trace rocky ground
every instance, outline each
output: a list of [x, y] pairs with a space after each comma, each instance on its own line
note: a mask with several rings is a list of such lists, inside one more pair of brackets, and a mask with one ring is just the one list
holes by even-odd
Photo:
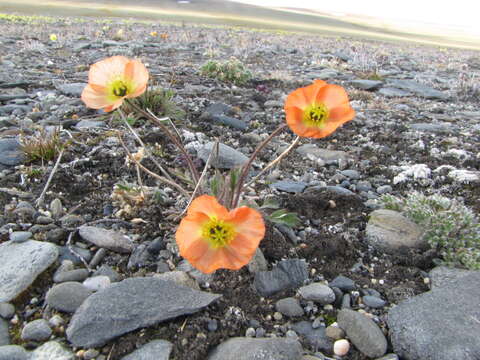
[[[229, 360], [262, 359], [318, 360], [338, 357], [346, 343], [349, 350], [343, 359], [477, 359], [480, 355], [479, 272], [440, 266], [436, 249], [427, 249], [419, 226], [396, 212], [379, 209], [377, 198], [385, 193], [405, 197], [414, 190], [461, 200], [478, 215], [480, 208], [480, 108], [480, 53], [406, 44], [391, 44], [348, 39], [230, 29], [109, 21], [44, 19], [10, 20], [4, 17], [0, 21], [0, 209], [0, 359], [125, 359]], [[138, 184], [136, 168], [128, 165], [117, 131], [133, 153], [140, 144], [117, 117], [87, 109], [80, 100], [90, 64], [114, 54], [138, 58], [148, 65], [153, 85], [175, 91], [174, 101], [183, 112], [174, 122], [200, 170], [208, 154], [208, 144], [217, 138], [222, 144], [217, 167], [228, 168], [243, 163], [259, 142], [284, 121], [283, 100], [289, 92], [318, 78], [346, 87], [358, 116], [325, 140], [303, 140], [289, 157], [248, 190], [245, 198], [260, 205], [269, 197], [300, 216], [300, 225], [294, 228], [269, 223], [267, 234], [252, 264], [237, 272], [219, 270], [213, 275], [200, 274], [179, 256], [173, 239], [179, 215], [189, 200], [144, 173], [140, 174], [145, 190], [143, 198], [135, 191]], [[154, 158], [172, 171], [185, 172], [185, 164], [157, 127], [140, 119], [132, 126], [153, 155], [143, 163], [155, 170]], [[208, 60], [224, 61], [234, 56], [254, 74], [246, 84], [237, 86], [202, 76], [199, 69]], [[21, 143], [52, 132], [60, 126], [59, 141], [66, 145], [55, 171], [55, 161], [28, 158]], [[295, 140], [293, 134], [285, 130], [257, 159], [255, 173]], [[45, 195], [41, 194], [53, 173]]]

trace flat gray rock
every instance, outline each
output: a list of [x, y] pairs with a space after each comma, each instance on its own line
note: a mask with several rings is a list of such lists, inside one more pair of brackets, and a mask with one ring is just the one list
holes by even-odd
[[378, 89], [378, 93], [386, 97], [404, 97], [409, 96], [412, 94], [410, 92], [400, 89], [392, 87], [382, 87], [379, 91]]
[[410, 128], [417, 131], [431, 133], [447, 133], [452, 132], [457, 128], [452, 125], [452, 124], [444, 122], [440, 122], [442, 123], [414, 123], [409, 125]]
[[384, 334], [375, 322], [367, 316], [355, 311], [347, 309], [343, 309], [338, 313], [337, 320], [339, 327], [343, 329], [354, 346], [361, 352], [368, 357], [375, 358], [382, 356], [386, 353], [387, 347], [387, 341]]
[[120, 253], [131, 253], [134, 247], [132, 241], [125, 235], [121, 233], [114, 231], [92, 226], [81, 226], [79, 229], [79, 235], [85, 240], [99, 247], [104, 248]]
[[221, 297], [221, 295], [194, 290], [190, 288], [178, 285], [170, 281], [164, 281], [153, 277], [145, 278], [139, 277], [124, 280], [94, 294], [87, 298], [74, 314], [66, 331], [68, 340], [77, 347], [98, 347], [116, 337], [139, 328], [146, 327], [183, 315], [195, 313]]
[[55, 341], [50, 341], [35, 349], [31, 354], [30, 360], [74, 360], [75, 356], [71, 351], [66, 349], [59, 343]]
[[474, 271], [456, 268], [452, 268], [444, 266], [437, 266], [429, 272], [431, 283], [432, 289], [442, 287], [455, 282], [459, 279], [464, 276], [469, 275], [474, 273]]
[[0, 139], [0, 164], [4, 165], [13, 166], [21, 164], [25, 158], [24, 154], [21, 150], [21, 146], [19, 142], [15, 139], [11, 138]]
[[5, 320], [1, 318], [0, 319], [0, 347], [4, 345], [10, 345], [10, 339], [8, 322]]
[[304, 191], [308, 184], [304, 182], [300, 181], [299, 181], [282, 180], [271, 184], [270, 187], [278, 190], [290, 193], [300, 193]]
[[422, 249], [427, 248], [427, 244], [423, 237], [423, 229], [419, 226], [408, 219], [398, 212], [385, 209], [381, 209], [371, 212], [369, 220], [366, 229], [366, 238], [369, 243], [378, 250], [393, 254], [404, 252], [409, 249]]
[[57, 87], [57, 88], [62, 94], [76, 97], [80, 97], [83, 91], [87, 84], [83, 83], [70, 83], [68, 84], [61, 84], [55, 87]]
[[374, 90], [379, 88], [383, 85], [383, 81], [374, 80], [360, 79], [356, 79], [358, 80], [353, 80], [350, 82], [355, 88], [365, 90]]
[[209, 360], [294, 360], [301, 360], [303, 350], [300, 344], [297, 340], [286, 338], [250, 338], [234, 337], [222, 343], [215, 348], [207, 358]]
[[[213, 157], [211, 161], [212, 166], [224, 169], [230, 169], [236, 167], [240, 167], [248, 161], [248, 157], [236, 150], [229, 146], [220, 143], [218, 149], [218, 157], [215, 157], [215, 154], [212, 155]], [[210, 142], [202, 146], [198, 151], [198, 157], [202, 159], [205, 163], [207, 161], [212, 150], [214, 146], [214, 142]]]
[[396, 80], [390, 80], [389, 84], [396, 88], [404, 90], [411, 92], [420, 97], [428, 99], [444, 100], [448, 99], [448, 96], [442, 92], [412, 80], [394, 79]]
[[22, 347], [17, 345], [8, 345], [4, 346], [0, 346], [0, 360], [28, 360], [30, 356], [28, 352]]
[[173, 346], [170, 342], [163, 340], [153, 340], [143, 346], [137, 350], [126, 356], [121, 359], [123, 360], [169, 360], [171, 351]]
[[300, 146], [296, 150], [296, 152], [303, 156], [311, 156], [311, 157], [323, 160], [327, 164], [332, 164], [337, 163], [341, 160], [346, 161], [350, 158], [349, 154], [343, 151], [332, 150], [324, 149], [320, 148], [313, 144], [305, 144]]
[[453, 281], [449, 282], [444, 286], [411, 298], [401, 303], [389, 311], [387, 321], [390, 331], [390, 336], [394, 351], [400, 358], [409, 359], [421, 359], [450, 360], [454, 359], [471, 360], [476, 360], [480, 358], [480, 309], [479, 305], [480, 293], [480, 271], [476, 271]]
[[0, 302], [7, 302], [15, 298], [21, 293], [28, 288], [37, 277], [41, 273], [54, 263], [58, 256], [58, 250], [56, 246], [49, 243], [31, 240], [21, 243], [17, 243], [7, 242], [0, 245]]
[[308, 270], [305, 261], [297, 259], [281, 260], [271, 271], [260, 271], [255, 274], [254, 285], [259, 294], [263, 296], [270, 296], [278, 292], [294, 288], [301, 286], [308, 277]]

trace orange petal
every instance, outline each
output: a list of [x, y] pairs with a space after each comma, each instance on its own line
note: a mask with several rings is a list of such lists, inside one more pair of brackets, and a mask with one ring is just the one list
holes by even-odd
[[348, 105], [349, 101], [348, 96], [344, 88], [338, 85], [331, 84], [327, 84], [327, 85], [320, 88], [316, 96], [316, 102], [325, 104], [329, 109], [337, 107], [342, 106]]
[[82, 101], [86, 104], [87, 107], [95, 109], [100, 109], [105, 107], [111, 105], [111, 101], [108, 101], [106, 92], [101, 91], [97, 91], [95, 87], [93, 87], [89, 84], [83, 89], [81, 96]]
[[[236, 233], [242, 236], [245, 239], [244, 246], [250, 249], [258, 247], [259, 242], [262, 240], [265, 234], [265, 225], [261, 214], [257, 210], [244, 206], [242, 206], [231, 211], [225, 219], [225, 221], [234, 225]], [[233, 243], [238, 244], [234, 241], [229, 245], [231, 248]]]
[[228, 215], [228, 211], [225, 207], [218, 203], [217, 199], [215, 197], [208, 195], [203, 195], [198, 197], [192, 201], [191, 205], [189, 206], [187, 214], [202, 213], [210, 217], [215, 216], [220, 219], [222, 219]]
[[297, 107], [303, 109], [309, 105], [310, 104], [303, 89], [304, 88], [299, 88], [290, 93], [287, 97], [285, 103], [284, 107], [286, 112], [286, 108]]
[[200, 271], [207, 274], [211, 273], [218, 269], [223, 268], [227, 262], [225, 258], [223, 253], [218, 250], [210, 249], [210, 248], [199, 258], [191, 261], [188, 259], [192, 266], [193, 266]]
[[145, 92], [147, 87], [147, 85], [146, 84], [142, 87], [136, 87], [135, 91], [132, 93], [126, 96], [126, 98], [134, 98], [139, 96]]
[[355, 110], [347, 104], [348, 105], [340, 106], [336, 107], [329, 110], [329, 116], [328, 121], [337, 122], [342, 124], [353, 119], [355, 116]]
[[106, 112], [110, 112], [121, 106], [123, 103], [123, 98], [120, 99], [103, 108], [104, 111]]
[[175, 235], [176, 241], [182, 255], [191, 247], [191, 243], [201, 238], [200, 230], [202, 225], [205, 221], [208, 221], [208, 217], [201, 213], [194, 213], [192, 214], [187, 214], [187, 216], [183, 218], [177, 230]]
[[137, 60], [131, 60], [125, 65], [124, 75], [126, 79], [131, 81], [135, 84], [135, 88], [132, 94], [127, 97], [135, 97], [141, 95], [145, 91], [149, 77], [148, 71], [144, 65], [144, 64]]
[[293, 132], [299, 136], [304, 137], [314, 137], [318, 132], [318, 128], [306, 126], [303, 122], [303, 111], [295, 106], [290, 108], [286, 109], [286, 120], [288, 125]]
[[109, 82], [116, 76], [123, 76], [127, 64], [130, 60], [123, 56], [114, 56], [100, 61], [94, 64], [90, 67], [89, 74], [89, 84], [95, 84], [105, 86]]

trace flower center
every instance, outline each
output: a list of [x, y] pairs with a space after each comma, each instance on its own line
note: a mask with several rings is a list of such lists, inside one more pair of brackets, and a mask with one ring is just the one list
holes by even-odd
[[223, 247], [229, 244], [233, 239], [235, 235], [235, 230], [233, 225], [225, 222], [216, 218], [217, 217], [213, 217], [203, 225], [201, 229], [202, 237], [209, 243], [211, 247], [215, 249]]
[[123, 97], [127, 95], [128, 91], [128, 87], [126, 83], [122, 80], [115, 80], [112, 84], [111, 86], [113, 95], [117, 96], [118, 97]]
[[303, 122], [308, 126], [316, 127], [321, 128], [325, 125], [326, 120], [328, 119], [329, 113], [328, 108], [323, 104], [312, 104], [307, 107], [304, 111], [303, 118]]

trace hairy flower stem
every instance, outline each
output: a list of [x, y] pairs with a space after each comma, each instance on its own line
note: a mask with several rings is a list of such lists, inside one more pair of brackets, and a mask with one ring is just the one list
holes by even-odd
[[159, 119], [150, 113], [142, 109], [133, 102], [127, 99], [128, 103], [137, 111], [150, 120], [162, 129], [162, 130], [177, 147], [185, 158], [190, 172], [192, 176], [192, 179], [195, 185], [199, 182], [199, 174], [190, 156], [183, 145], [179, 138], [174, 135]]
[[235, 194], [233, 198], [233, 202], [230, 204], [230, 208], [236, 208], [238, 205], [242, 191], [250, 169], [253, 162], [263, 148], [277, 135], [284, 129], [288, 126], [285, 122], [284, 124], [280, 125], [277, 129], [273, 131], [271, 135], [261, 143], [259, 145], [253, 153], [246, 164], [244, 165], [235, 190]]

